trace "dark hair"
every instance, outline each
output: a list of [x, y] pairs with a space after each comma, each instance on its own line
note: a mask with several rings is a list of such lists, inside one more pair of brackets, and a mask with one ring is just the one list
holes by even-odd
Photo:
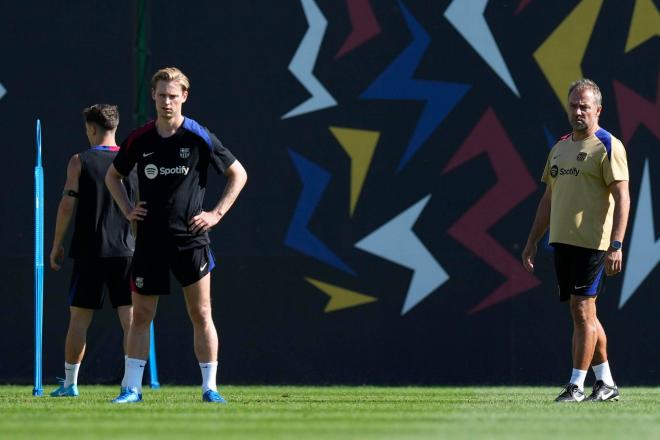
[[103, 104], [97, 104], [86, 108], [83, 111], [85, 122], [95, 124], [106, 130], [115, 130], [119, 123], [119, 113], [117, 105]]

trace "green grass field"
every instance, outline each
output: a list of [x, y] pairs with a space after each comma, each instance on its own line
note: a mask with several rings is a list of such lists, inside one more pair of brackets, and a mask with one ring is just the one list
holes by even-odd
[[622, 388], [622, 401], [614, 403], [555, 404], [552, 400], [560, 390], [556, 388], [538, 387], [447, 388], [441, 387], [308, 387], [226, 386], [221, 390], [230, 403], [226, 406], [201, 404], [199, 387], [166, 387], [156, 391], [145, 389], [143, 403], [129, 405], [113, 405], [108, 403], [116, 394], [118, 387], [80, 386], [81, 396], [77, 398], [32, 397], [30, 386], [2, 386], [0, 390], [0, 439], [52, 439], [59, 438], [104, 439], [283, 439], [513, 439], [554, 440], [577, 439], [660, 439], [660, 388]]

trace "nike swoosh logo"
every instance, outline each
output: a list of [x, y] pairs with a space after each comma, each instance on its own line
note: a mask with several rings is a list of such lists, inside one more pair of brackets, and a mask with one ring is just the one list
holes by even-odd
[[585, 285], [581, 286], [574, 286], [574, 290], [579, 290], [589, 287], [589, 285]]
[[204, 263], [200, 268], [200, 271], [203, 271], [206, 267], [208, 263]]
[[156, 152], [151, 152], [149, 153], [143, 153], [143, 157], [146, 157], [151, 155], [155, 153]]
[[610, 397], [615, 393], [613, 392], [615, 391], [611, 390], [607, 393], [603, 393], [602, 395], [603, 399], [606, 399]]

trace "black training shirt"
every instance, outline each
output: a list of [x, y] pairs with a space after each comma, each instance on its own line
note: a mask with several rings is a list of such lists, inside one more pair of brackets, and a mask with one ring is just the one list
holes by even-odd
[[132, 132], [124, 142], [120, 151], [113, 163], [117, 171], [125, 176], [137, 165], [140, 200], [146, 202], [147, 215], [143, 221], [138, 221], [137, 247], [140, 248], [142, 242], [158, 245], [175, 246], [179, 251], [209, 244], [208, 234], [191, 234], [189, 226], [190, 219], [202, 211], [209, 164], [219, 173], [224, 174], [227, 169], [236, 160], [231, 152], [225, 148], [215, 135], [192, 119], [186, 118], [174, 135], [163, 139], [157, 132], [154, 120]]
[[[78, 189], [78, 200], [76, 210], [74, 231], [69, 252], [70, 258], [109, 257], [125, 257], [132, 256], [135, 244], [134, 239], [130, 232], [130, 225], [112, 198], [105, 184], [105, 176], [108, 169], [117, 154], [118, 146], [97, 146], [78, 154], [81, 164]], [[130, 200], [135, 201], [136, 179], [134, 173], [122, 180]]]

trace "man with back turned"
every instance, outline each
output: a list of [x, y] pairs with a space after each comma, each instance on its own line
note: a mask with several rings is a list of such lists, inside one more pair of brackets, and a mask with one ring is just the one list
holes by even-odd
[[[130, 232], [130, 225], [116, 205], [106, 187], [104, 180], [106, 172], [119, 151], [114, 137], [119, 121], [119, 114], [116, 105], [96, 104], [83, 110], [86, 133], [91, 148], [72, 156], [67, 167], [67, 176], [63, 194], [58, 209], [52, 250], [50, 254], [50, 267], [59, 272], [64, 254], [63, 240], [75, 212], [75, 227], [69, 252], [74, 264], [69, 295], [70, 319], [65, 342], [65, 377], [60, 386], [50, 394], [54, 397], [78, 397], [77, 378], [86, 347], [86, 336], [95, 310], [103, 306], [105, 284], [112, 306], [116, 309], [124, 334], [124, 351], [126, 347], [126, 339], [132, 316], [129, 270], [134, 247], [134, 239]], [[130, 201], [135, 199], [135, 175], [120, 182]]]

